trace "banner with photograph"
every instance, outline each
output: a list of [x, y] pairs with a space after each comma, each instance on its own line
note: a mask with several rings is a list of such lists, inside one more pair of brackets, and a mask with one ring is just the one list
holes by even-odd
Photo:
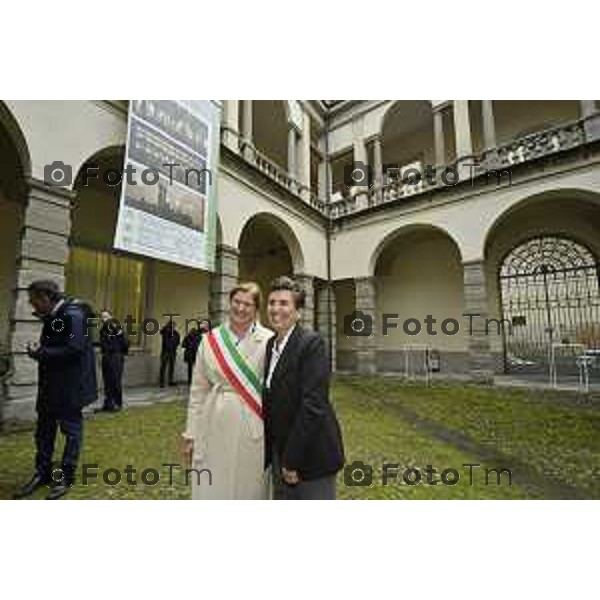
[[119, 214], [114, 244], [116, 248], [166, 261], [214, 272], [216, 233], [216, 189], [219, 143], [220, 105], [217, 101], [203, 100], [130, 100], [126, 154]]

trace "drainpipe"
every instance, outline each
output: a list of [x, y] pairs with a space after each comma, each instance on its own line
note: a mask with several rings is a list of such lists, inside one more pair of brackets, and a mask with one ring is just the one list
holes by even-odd
[[333, 293], [331, 275], [331, 241], [333, 229], [331, 211], [331, 180], [332, 176], [331, 169], [331, 164], [329, 160], [329, 138], [328, 123], [326, 123], [325, 130], [325, 167], [326, 199], [327, 211], [326, 236], [326, 262], [328, 291], [327, 296], [328, 326], [328, 336], [330, 371], [333, 369], [333, 337], [334, 333], [331, 315], [332, 313], [332, 297]]

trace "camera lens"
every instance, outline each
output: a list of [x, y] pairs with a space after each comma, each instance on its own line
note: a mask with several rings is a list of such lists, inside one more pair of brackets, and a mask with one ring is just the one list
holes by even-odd
[[352, 171], [351, 176], [352, 180], [356, 183], [360, 183], [364, 180], [365, 176], [365, 174], [363, 170], [359, 168], [357, 168]]
[[51, 178], [54, 182], [59, 183], [61, 183], [65, 178], [65, 174], [64, 170], [59, 168], [55, 168], [51, 173]]
[[351, 328], [354, 332], [359, 333], [363, 331], [365, 327], [365, 323], [363, 319], [359, 318], [357, 318], [353, 320], [351, 324]]
[[359, 483], [363, 481], [365, 477], [365, 473], [363, 469], [357, 468], [352, 471], [351, 476], [352, 480], [356, 483]]

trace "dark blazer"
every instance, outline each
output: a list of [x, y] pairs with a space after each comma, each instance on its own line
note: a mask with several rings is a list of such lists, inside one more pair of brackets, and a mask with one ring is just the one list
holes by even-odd
[[[273, 451], [278, 453], [282, 467], [298, 471], [301, 480], [311, 480], [334, 474], [341, 469], [344, 463], [344, 453], [340, 428], [329, 398], [329, 365], [324, 340], [316, 333], [306, 331], [296, 325], [275, 368], [269, 389], [265, 388], [263, 402], [265, 421], [265, 466], [270, 465]], [[265, 368], [265, 385], [270, 362], [275, 336], [267, 344]]]
[[67, 300], [58, 310], [55, 315], [44, 317], [39, 350], [31, 355], [38, 361], [38, 394], [36, 407], [38, 411], [49, 410], [59, 415], [79, 409], [97, 399], [97, 388], [94, 350], [86, 325], [87, 316], [84, 307], [75, 301]]

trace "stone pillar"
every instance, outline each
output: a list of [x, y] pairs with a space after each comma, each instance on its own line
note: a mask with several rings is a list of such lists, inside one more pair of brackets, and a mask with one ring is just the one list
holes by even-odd
[[374, 174], [374, 182], [376, 187], [380, 189], [383, 184], [383, 176], [382, 153], [382, 146], [381, 139], [378, 135], [373, 141], [373, 158], [374, 166], [373, 164]]
[[253, 100], [242, 100], [243, 114], [242, 124], [243, 152], [244, 157], [248, 160], [254, 160], [253, 129]]
[[328, 162], [328, 158], [322, 157], [319, 163], [318, 176], [318, 193], [319, 199], [325, 202], [329, 198], [328, 191], [328, 177], [327, 172], [329, 167]]
[[216, 261], [216, 272], [211, 275], [210, 288], [209, 317], [212, 325], [222, 324], [226, 319], [229, 307], [229, 294], [238, 282], [239, 266], [239, 251], [235, 248], [224, 245], [217, 246]]
[[298, 179], [297, 168], [297, 133], [295, 128], [290, 125], [288, 131], [288, 173], [292, 179]]
[[305, 196], [305, 200], [308, 200], [311, 188], [311, 129], [310, 116], [305, 112], [303, 113], [302, 130], [300, 141], [300, 147], [298, 171], [298, 176], [302, 187], [302, 191]]
[[463, 163], [473, 163], [473, 152], [469, 113], [469, 100], [454, 100], [453, 105], [453, 110], [456, 146], [456, 162], [461, 180], [470, 178], [470, 168]]
[[325, 340], [327, 345], [327, 349], [330, 356], [330, 362], [332, 373], [336, 368], [336, 314], [335, 295], [332, 286], [326, 284], [317, 291], [317, 329]]
[[484, 151], [488, 151], [492, 149], [496, 148], [497, 144], [495, 124], [495, 120], [493, 110], [493, 100], [481, 100], [482, 115], [483, 135], [483, 143]]
[[41, 322], [32, 315], [32, 309], [28, 301], [27, 288], [32, 281], [42, 279], [52, 279], [64, 290], [65, 276], [65, 266], [68, 261], [69, 251], [69, 239], [71, 224], [71, 204], [75, 197], [75, 193], [60, 187], [48, 187], [41, 181], [30, 178], [28, 202], [25, 212], [18, 256], [16, 301], [12, 324], [12, 336], [11, 351], [13, 363], [13, 372], [8, 391], [9, 398], [4, 411], [4, 418], [8, 420], [30, 418], [34, 415], [34, 402], [37, 385], [37, 364], [26, 355], [27, 342], [39, 340]]
[[302, 313], [300, 324], [304, 329], [311, 330], [315, 330], [315, 317], [314, 294], [314, 277], [303, 274], [294, 274], [293, 279], [299, 283], [305, 293], [305, 306]]
[[600, 111], [598, 111], [595, 100], [580, 100], [580, 109], [581, 117], [584, 122], [584, 129], [586, 137], [586, 141], [591, 142], [600, 139]]
[[443, 106], [438, 106], [433, 109], [434, 133], [434, 140], [435, 162], [437, 166], [445, 166], [446, 159], [445, 148], [445, 144], [443, 122]]
[[[371, 317], [373, 325], [373, 333], [375, 333], [376, 321], [376, 302], [375, 279], [374, 277], [355, 278], [355, 310], [360, 311]], [[375, 335], [371, 336], [354, 336], [355, 351], [357, 360], [357, 373], [365, 375], [371, 375], [376, 373], [376, 354]]]
[[239, 152], [239, 100], [225, 100], [223, 104], [224, 107], [222, 129], [222, 141], [227, 147], [235, 152]]
[[[485, 269], [484, 260], [463, 263], [465, 313], [479, 315], [472, 317], [472, 332], [467, 331], [468, 339], [469, 365], [469, 373], [474, 381], [481, 383], [493, 383], [494, 371], [494, 365], [491, 351], [490, 338], [486, 331], [486, 320], [488, 316], [488, 308]], [[466, 318], [468, 328], [469, 318]]]

